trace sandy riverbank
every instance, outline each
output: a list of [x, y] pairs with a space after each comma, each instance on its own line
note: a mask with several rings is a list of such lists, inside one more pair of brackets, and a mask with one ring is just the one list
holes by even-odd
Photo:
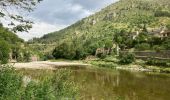
[[81, 66], [79, 67], [83, 66], [81, 67], [85, 66], [89, 66], [89, 64], [85, 64], [80, 62], [64, 62], [66, 61], [57, 62], [43, 61], [39, 61], [37, 62], [22, 63], [19, 63], [11, 64], [15, 67], [13, 68], [20, 69], [53, 69], [62, 67], [77, 66]]

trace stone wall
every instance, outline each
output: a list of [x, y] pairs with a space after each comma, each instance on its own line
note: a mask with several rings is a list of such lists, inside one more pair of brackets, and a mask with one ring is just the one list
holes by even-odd
[[166, 50], [168, 51], [162, 51], [158, 52], [154, 51], [136, 51], [133, 53], [137, 56], [145, 56], [150, 57], [163, 58], [169, 58], [170, 60], [170, 50]]
[[[163, 60], [170, 60], [170, 50], [166, 50], [162, 51], [158, 51], [160, 52], [152, 51], [137, 51], [131, 52], [135, 54], [135, 57], [140, 59], [147, 60], [147, 59], [152, 57], [153, 58]], [[129, 51], [122, 51], [122, 53], [126, 53]]]

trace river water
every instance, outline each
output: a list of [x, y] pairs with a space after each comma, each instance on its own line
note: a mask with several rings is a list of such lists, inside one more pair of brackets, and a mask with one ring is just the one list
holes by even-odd
[[[72, 76], [74, 77], [74, 81], [79, 84], [80, 88], [80, 92], [81, 98], [83, 100], [170, 100], [170, 75], [168, 74], [161, 74], [141, 72], [134, 72], [119, 70], [98, 69], [78, 68], [71, 68], [72, 72], [73, 70]], [[37, 72], [33, 74], [35, 74], [38, 72], [36, 71]], [[27, 74], [29, 74], [28, 71]]]

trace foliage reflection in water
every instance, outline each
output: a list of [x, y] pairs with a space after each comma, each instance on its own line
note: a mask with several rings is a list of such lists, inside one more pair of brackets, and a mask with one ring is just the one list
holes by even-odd
[[[170, 97], [169, 92], [170, 94], [170, 87], [169, 89], [170, 79], [170, 75], [166, 74], [157, 74], [138, 72], [133, 72], [118, 70], [112, 70], [98, 69], [78, 68], [72, 67], [72, 73], [70, 77], [74, 77], [74, 81], [79, 85], [80, 91], [80, 95], [82, 100], [168, 100]], [[55, 71], [47, 71], [43, 70], [35, 71], [22, 70], [25, 74], [30, 75], [33, 77], [40, 78], [51, 73], [55, 73]]]

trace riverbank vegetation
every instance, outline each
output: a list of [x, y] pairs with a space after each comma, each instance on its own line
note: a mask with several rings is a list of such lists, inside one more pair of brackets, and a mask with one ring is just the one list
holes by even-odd
[[[122, 57], [121, 60], [119, 56], [106, 56], [106, 58], [102, 59], [98, 58], [91, 60], [87, 60], [83, 61], [83, 62], [91, 64], [94, 68], [101, 68], [118, 69], [124, 70], [139, 71], [149, 72], [164, 73], [170, 73], [170, 68], [169, 63], [170, 65], [169, 61], [162, 61], [154, 59], [151, 58], [146, 61], [139, 59], [132, 58], [131, 60], [131, 56], [129, 60], [129, 58], [125, 60], [125, 59], [123, 60], [127, 61], [128, 61], [128, 63], [124, 63], [124, 61], [123, 62], [122, 64]], [[130, 63], [129, 62], [129, 61], [134, 61]]]
[[78, 86], [74, 83], [72, 78], [68, 76], [71, 74], [71, 71], [62, 69], [61, 70], [57, 70], [55, 74], [50, 73], [48, 73], [52, 75], [46, 75], [46, 76], [42, 78], [42, 77], [34, 79], [35, 77], [26, 76], [26, 74], [21, 73], [22, 71], [19, 72], [12, 67], [10, 66], [6, 66], [6, 65], [0, 67], [0, 100], [8, 99], [11, 100], [17, 100], [21, 99], [28, 100], [34, 100], [41, 99], [52, 100], [71, 99], [76, 99], [78, 96]]

